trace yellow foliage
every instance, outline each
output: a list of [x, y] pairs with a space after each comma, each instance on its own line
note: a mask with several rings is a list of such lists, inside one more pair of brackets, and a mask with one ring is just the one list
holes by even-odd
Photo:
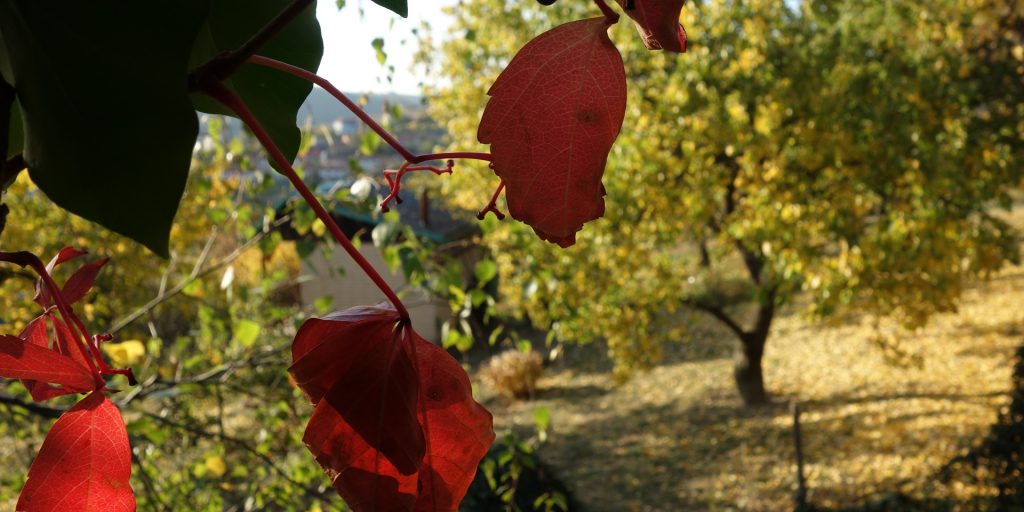
[[128, 340], [118, 343], [105, 343], [100, 346], [115, 367], [130, 367], [140, 362], [145, 356], [145, 346], [140, 340]]
[[210, 456], [205, 459], [204, 464], [208, 474], [214, 477], [219, 478], [225, 474], [227, 470], [226, 464], [223, 458], [219, 456]]

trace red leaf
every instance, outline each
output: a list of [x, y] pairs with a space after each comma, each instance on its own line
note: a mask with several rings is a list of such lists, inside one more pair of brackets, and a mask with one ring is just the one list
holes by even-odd
[[118, 410], [102, 393], [92, 393], [59, 418], [48, 434], [29, 471], [28, 480], [22, 491], [16, 508], [19, 512], [82, 511], [128, 512], [137, 510], [129, 480], [131, 471], [130, 448], [126, 428]]
[[[50, 339], [46, 321], [50, 314], [44, 313], [30, 322], [22, 331], [19, 336], [26, 343], [48, 349], [50, 348]], [[22, 379], [22, 383], [29, 391], [33, 399], [38, 402], [42, 402], [54, 397], [76, 392], [75, 391], [53, 386], [47, 383], [28, 379]]]
[[33, 344], [14, 336], [0, 335], [0, 376], [13, 379], [25, 379], [58, 384], [74, 392], [86, 392], [95, 389], [96, 384], [90, 371], [70, 358], [46, 348]]
[[102, 268], [109, 260], [109, 258], [105, 258], [88, 263], [79, 268], [66, 282], [62, 291], [65, 299], [69, 304], [73, 304], [84, 298], [93, 285], [99, 272]]
[[89, 254], [85, 251], [79, 250], [73, 247], [63, 247], [46, 266], [48, 272], [52, 272], [56, 267], [68, 261]]
[[609, 151], [621, 128], [626, 104], [626, 83], [622, 59], [607, 35], [608, 20], [602, 17], [568, 23], [538, 36], [519, 51], [488, 92], [491, 97], [484, 112], [478, 132], [480, 142], [490, 144], [495, 173], [504, 180], [510, 215], [533, 227], [540, 237], [565, 247], [575, 244], [575, 234], [587, 222], [604, 215], [604, 191], [601, 181]]
[[419, 411], [421, 424], [427, 436], [427, 449], [419, 475], [420, 493], [416, 510], [437, 511], [455, 511], [475, 476], [477, 466], [495, 438], [491, 414], [473, 399], [471, 382], [462, 366], [443, 349], [423, 339], [410, 328], [407, 332], [407, 340], [414, 348], [420, 385]]
[[46, 319], [49, 315], [47, 312], [30, 321], [19, 335], [20, 338], [31, 344], [47, 348], [50, 346], [50, 341], [46, 323]]
[[61, 354], [71, 358], [82, 366], [88, 368], [90, 363], [87, 360], [78, 337], [72, 331], [66, 323], [55, 315], [50, 314], [49, 318], [54, 326], [56, 333], [56, 343], [53, 344], [53, 349]]
[[[47, 272], [51, 274], [56, 267], [66, 262], [88, 254], [86, 251], [81, 251], [72, 247], [63, 247], [46, 266]], [[51, 305], [53, 301], [50, 291], [43, 285], [42, 279], [37, 279], [35, 287], [36, 291], [34, 301], [44, 307]]]
[[[30, 344], [48, 349], [71, 359], [83, 368], [90, 368], [90, 365], [76, 341], [74, 336], [65, 323], [51, 312], [46, 312], [30, 322], [18, 336]], [[29, 379], [22, 379], [22, 383], [29, 391], [35, 401], [40, 402], [59, 396], [80, 391], [55, 387], [49, 384]], [[53, 323], [56, 334], [56, 342], [52, 344], [47, 324], [47, 320]]]
[[685, 30], [679, 22], [680, 12], [686, 0], [618, 0], [625, 13], [633, 19], [647, 49], [652, 50], [663, 50], [681, 53], [686, 52], [687, 38]]
[[[83, 298], [92, 287], [101, 268], [108, 262], [110, 258], [103, 259], [88, 263], [79, 268], [67, 281], [64, 286], [62, 292], [68, 304], [73, 304]], [[89, 253], [70, 247], [64, 247], [47, 265], [47, 271], [51, 274], [56, 267], [68, 261], [84, 256]], [[43, 284], [40, 278], [36, 283], [36, 295], [34, 300], [45, 308], [54, 302], [50, 292]]]
[[298, 384], [317, 405], [307, 427], [304, 441], [331, 479], [338, 492], [354, 510], [403, 510], [454, 511], [474, 476], [476, 467], [494, 438], [490, 414], [472, 399], [469, 381], [461, 366], [447, 353], [416, 335], [391, 307], [357, 308], [306, 322], [297, 334], [293, 347], [293, 366], [289, 369]]

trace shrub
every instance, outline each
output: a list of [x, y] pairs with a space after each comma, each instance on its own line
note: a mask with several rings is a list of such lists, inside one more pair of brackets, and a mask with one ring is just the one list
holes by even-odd
[[516, 350], [510, 350], [491, 358], [488, 362], [480, 371], [480, 376], [484, 383], [503, 396], [517, 399], [532, 398], [536, 389], [536, 384], [543, 372], [543, 362], [540, 355], [532, 351], [527, 352]]

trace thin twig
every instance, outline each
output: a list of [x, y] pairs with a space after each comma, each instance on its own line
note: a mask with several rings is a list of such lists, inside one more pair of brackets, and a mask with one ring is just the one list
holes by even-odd
[[6, 394], [0, 394], [0, 403], [18, 407], [38, 416], [49, 418], [59, 418], [66, 410], [57, 408], [46, 406], [31, 402]]
[[277, 361], [280, 354], [290, 348], [290, 343], [269, 348], [259, 353], [242, 360], [225, 363], [194, 376], [188, 377], [178, 377], [172, 380], [161, 380], [158, 375], [153, 375], [122, 398], [117, 405], [123, 408], [127, 406], [132, 402], [146, 397], [156, 392], [174, 388], [184, 385], [201, 385], [209, 383], [221, 384], [227, 381], [227, 377], [237, 370], [244, 368], [255, 368], [267, 365]]
[[159, 510], [167, 510], [167, 504], [163, 502], [159, 492], [158, 492], [151, 476], [134, 450], [131, 450], [131, 457], [134, 464], [138, 467], [139, 471], [137, 473], [145, 488], [149, 498], [155, 500], [160, 507]]
[[293, 479], [289, 472], [278, 466], [273, 458], [261, 452], [244, 440], [236, 437], [209, 432], [198, 427], [177, 422], [147, 411], [140, 411], [143, 415], [165, 425], [191, 433], [196, 436], [211, 439], [218, 439], [227, 444], [231, 444], [238, 447], [259, 459], [274, 472], [294, 486], [302, 489], [309, 495], [320, 500], [329, 500], [331, 496], [316, 488]]
[[269, 233], [289, 220], [289, 216], [284, 216], [274, 221], [266, 230], [260, 232], [226, 256], [205, 269], [201, 267], [205, 260], [212, 242], [212, 238], [208, 241], [204, 250], [191, 273], [172, 288], [160, 294], [138, 309], [116, 323], [108, 332], [112, 334], [117, 332], [129, 325], [159, 305], [182, 292], [189, 284], [210, 274], [230, 264]]

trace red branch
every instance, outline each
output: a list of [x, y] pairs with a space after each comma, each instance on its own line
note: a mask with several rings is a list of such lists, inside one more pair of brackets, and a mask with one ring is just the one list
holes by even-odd
[[346, 236], [327, 211], [298, 175], [290, 163], [243, 101], [234, 93], [218, 81], [208, 81], [203, 83], [200, 90], [232, 110], [249, 128], [264, 147], [278, 166], [281, 172], [289, 181], [328, 229], [336, 240], [362, 269], [395, 307], [401, 318], [408, 319], [409, 314], [404, 305], [391, 288]]
[[484, 220], [488, 212], [493, 212], [498, 219], [499, 220], [503, 220], [506, 216], [497, 209], [496, 203], [505, 186], [503, 179], [499, 184], [488, 203], [483, 209], [478, 212], [477, 217], [480, 220]]
[[410, 166], [409, 162], [404, 163], [398, 170], [385, 170], [383, 174], [388, 183], [390, 189], [390, 193], [380, 204], [381, 210], [385, 212], [389, 211], [388, 205], [393, 199], [401, 205], [402, 201], [399, 195], [401, 187], [401, 179], [407, 172], [422, 171], [430, 171], [437, 175], [446, 174], [451, 174], [454, 164], [454, 160], [448, 160], [446, 168], [438, 168], [430, 166]]
[[328, 80], [305, 69], [280, 61], [262, 56], [255, 55], [249, 58], [249, 62], [279, 70], [293, 75], [320, 86], [338, 100], [408, 162], [414, 164], [432, 160], [437, 160], [457, 158], [462, 159], [473, 159], [491, 162], [490, 153], [468, 152], [436, 153], [421, 155], [416, 155], [401, 144], [396, 138], [380, 125], [360, 107], [339, 90]]
[[619, 20], [619, 14], [614, 11], [606, 4], [604, 0], [594, 0], [596, 5], [599, 7], [603, 14], [606, 18], [609, 24], [616, 24]]

